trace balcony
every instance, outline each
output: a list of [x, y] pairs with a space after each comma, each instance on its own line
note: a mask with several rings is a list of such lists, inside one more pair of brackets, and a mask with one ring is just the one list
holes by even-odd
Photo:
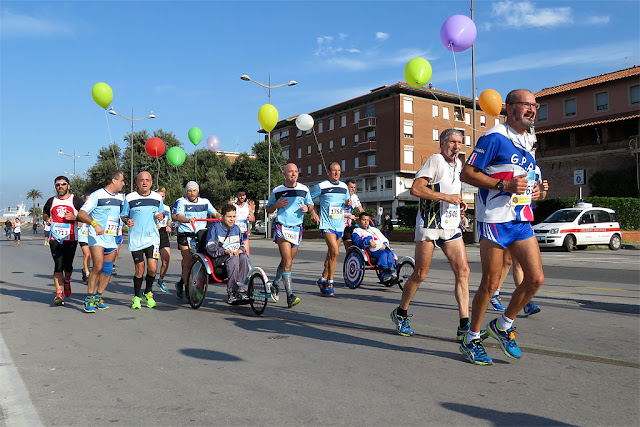
[[370, 138], [366, 141], [358, 144], [358, 153], [375, 153], [376, 151], [376, 142], [375, 138]]
[[358, 169], [358, 173], [360, 176], [377, 175], [377, 168], [376, 164], [371, 166], [360, 166]]
[[367, 118], [363, 118], [358, 121], [358, 129], [361, 130], [375, 129], [376, 127], [376, 118], [374, 117], [365, 117]]

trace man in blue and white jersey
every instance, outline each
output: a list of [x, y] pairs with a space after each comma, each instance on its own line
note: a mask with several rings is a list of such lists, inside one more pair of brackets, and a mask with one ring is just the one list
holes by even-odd
[[533, 297], [544, 281], [544, 277], [539, 247], [532, 229], [533, 213], [530, 203], [540, 197], [540, 189], [535, 176], [534, 137], [530, 132], [539, 107], [533, 94], [529, 90], [519, 89], [510, 92], [506, 98], [507, 121], [489, 130], [478, 141], [461, 174], [461, 180], [479, 188], [476, 212], [480, 234], [480, 249], [483, 271], [480, 286], [473, 300], [470, 330], [461, 343], [460, 350], [471, 363], [484, 365], [492, 363], [492, 359], [486, 354], [480, 339], [480, 328], [484, 314], [495, 291], [499, 285], [503, 262], [503, 251], [508, 248], [512, 256], [522, 267], [524, 274], [523, 282], [516, 289], [507, 308], [500, 318], [492, 320], [487, 326], [489, 333], [498, 340], [503, 353], [510, 358], [517, 359], [521, 358], [521, 351], [516, 343], [512, 324], [516, 316]]
[[110, 279], [117, 248], [116, 238], [120, 221], [120, 212], [125, 198], [120, 192], [125, 185], [123, 173], [119, 171], [108, 172], [105, 182], [105, 187], [94, 192], [88, 197], [78, 213], [77, 220], [90, 225], [88, 239], [93, 265], [88, 281], [87, 295], [84, 304], [84, 311], [90, 313], [95, 313], [95, 309], [109, 309], [102, 299], [102, 294], [106, 288]]
[[320, 218], [319, 223], [321, 232], [327, 245], [328, 249], [321, 278], [317, 282], [322, 294], [326, 296], [335, 296], [333, 283], [334, 275], [340, 244], [345, 226], [344, 214], [346, 209], [351, 203], [349, 191], [347, 185], [340, 181], [341, 171], [340, 163], [332, 162], [329, 166], [327, 173], [329, 179], [321, 182], [315, 186], [311, 192], [312, 199], [319, 198], [320, 208]]
[[180, 281], [176, 285], [176, 294], [178, 298], [183, 298], [184, 294], [183, 288], [188, 279], [189, 270], [191, 266], [192, 258], [190, 243], [195, 244], [195, 238], [198, 231], [207, 227], [206, 221], [194, 221], [197, 219], [206, 219], [210, 215], [217, 218], [221, 217], [217, 212], [208, 199], [199, 197], [199, 185], [194, 181], [189, 181], [185, 188], [186, 196], [179, 199], [175, 202], [172, 214], [173, 221], [178, 222], [178, 230], [177, 241], [182, 257], [182, 273]]
[[[128, 233], [128, 248], [132, 255], [135, 269], [133, 280], [134, 292], [131, 309], [141, 309], [141, 299], [145, 300], [147, 307], [152, 308], [156, 306], [152, 291], [153, 284], [157, 270], [157, 262], [160, 256], [159, 246], [160, 242], [160, 236], [156, 223], [164, 218], [164, 205], [161, 196], [156, 192], [151, 190], [152, 183], [152, 175], [146, 171], [142, 171], [137, 175], [136, 182], [137, 191], [131, 193], [126, 196], [121, 215], [123, 222], [131, 222]], [[144, 293], [141, 293], [145, 264], [145, 257], [147, 261], [147, 270]]]
[[266, 207], [267, 214], [271, 214], [277, 210], [274, 229], [273, 240], [278, 244], [281, 260], [278, 266], [271, 297], [277, 302], [278, 290], [278, 281], [281, 279], [287, 293], [287, 303], [289, 308], [299, 303], [300, 299], [293, 294], [291, 286], [291, 275], [292, 263], [297, 253], [298, 247], [301, 241], [303, 231], [302, 226], [304, 214], [308, 212], [314, 221], [318, 221], [308, 187], [298, 182], [298, 168], [294, 163], [288, 163], [283, 172], [285, 183], [273, 189]]

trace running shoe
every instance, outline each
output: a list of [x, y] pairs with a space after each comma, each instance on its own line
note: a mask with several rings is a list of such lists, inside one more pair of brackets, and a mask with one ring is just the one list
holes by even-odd
[[381, 275], [380, 279], [382, 283], [387, 283], [391, 281], [393, 277], [393, 273], [390, 271], [384, 271]]
[[150, 308], [154, 308], [157, 304], [154, 299], [152, 291], [147, 293], [144, 293], [143, 296], [146, 302], [147, 307]]
[[109, 306], [108, 305], [104, 303], [104, 301], [101, 297], [95, 296], [94, 299], [94, 304], [95, 308], [102, 310], [105, 310], [109, 308]]
[[[461, 341], [464, 337], [465, 334], [470, 330], [470, 326], [468, 324], [466, 327], [461, 329], [462, 328], [458, 327], [457, 332], [457, 338], [456, 336], [457, 341]], [[480, 340], [484, 340], [489, 337], [489, 334], [486, 329], [481, 329], [480, 332]]]
[[111, 274], [112, 276], [116, 276], [117, 274], [116, 268], [114, 264]]
[[137, 296], [134, 296], [132, 300], [131, 308], [134, 309], [140, 309], [141, 307], [141, 298]]
[[332, 297], [335, 296], [334, 288], [334, 284], [332, 283], [327, 282], [326, 289], [326, 294], [324, 295]]
[[498, 329], [497, 323], [498, 319], [496, 318], [489, 322], [487, 326], [487, 329], [492, 337], [499, 341], [500, 346], [504, 354], [508, 357], [515, 359], [521, 358], [522, 353], [515, 341], [515, 328], [510, 328], [505, 331]]
[[459, 350], [467, 359], [470, 363], [478, 365], [489, 365], [493, 364], [492, 359], [487, 355], [482, 343], [482, 340], [480, 339], [473, 340], [471, 343], [467, 344], [465, 339], [463, 338], [460, 344]]
[[231, 292], [231, 293], [228, 294], [227, 304], [236, 305], [241, 301], [241, 300], [236, 293]]
[[287, 296], [287, 302], [288, 308], [291, 308], [296, 305], [300, 303], [300, 298], [299, 298], [293, 294]]
[[327, 282], [321, 278], [316, 281], [316, 283], [320, 289], [322, 295], [327, 295]]
[[70, 281], [66, 281], [65, 279], [64, 284], [64, 296], [67, 298], [69, 298], [72, 294], [71, 290]]
[[273, 283], [272, 282], [271, 289], [271, 300], [274, 302], [278, 302], [279, 300], [279, 296], [280, 288], [277, 284]]
[[503, 312], [507, 309], [501, 303], [501, 299], [500, 295], [495, 295], [491, 298], [490, 302], [493, 307], [494, 310], [499, 312]]
[[58, 292], [60, 293], [56, 293], [56, 295], [54, 299], [54, 303], [56, 306], [60, 306], [64, 305], [64, 301], [62, 292]]
[[182, 299], [184, 296], [183, 287], [177, 283], [176, 283], [175, 287], [176, 291], [176, 294], [177, 298]]
[[164, 279], [159, 278], [157, 282], [157, 284], [161, 291], [165, 293], [168, 292], [168, 288]]
[[395, 308], [390, 315], [391, 320], [395, 323], [396, 327], [396, 331], [399, 335], [404, 336], [412, 336], [414, 333], [412, 329], [410, 328], [409, 323], [408, 317], [400, 316], [397, 313], [397, 308]]
[[94, 297], [92, 296], [88, 296], [85, 298], [84, 305], [84, 311], [88, 313], [95, 313]]
[[524, 308], [524, 314], [527, 316], [540, 312], [541, 310], [540, 306], [537, 305], [531, 302], [529, 302]]

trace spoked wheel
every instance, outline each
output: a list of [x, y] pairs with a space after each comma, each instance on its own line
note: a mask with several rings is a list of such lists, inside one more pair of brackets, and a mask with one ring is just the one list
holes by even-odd
[[414, 264], [409, 261], [404, 261], [398, 266], [397, 273], [397, 282], [400, 289], [403, 290], [404, 283], [409, 279], [414, 272], [415, 268]]
[[208, 284], [208, 274], [202, 260], [195, 256], [189, 273], [188, 280], [188, 302], [193, 309], [198, 309], [202, 304], [205, 298]]
[[250, 278], [248, 286], [248, 292], [250, 300], [250, 304], [252, 309], [256, 315], [261, 315], [265, 310], [267, 305], [268, 295], [267, 289], [267, 285], [263, 277], [260, 273], [256, 272]]
[[364, 261], [361, 255], [357, 250], [348, 252], [343, 265], [343, 274], [345, 285], [352, 289], [356, 289], [361, 285], [364, 275], [365, 270], [364, 267]]

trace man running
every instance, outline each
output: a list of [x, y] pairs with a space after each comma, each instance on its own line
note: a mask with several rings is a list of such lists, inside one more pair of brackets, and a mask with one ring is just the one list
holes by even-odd
[[356, 193], [356, 180], [350, 179], [346, 181], [349, 192], [349, 197], [350, 201], [348, 205], [345, 209], [345, 227], [343, 235], [343, 243], [346, 251], [353, 243], [352, 235], [355, 225], [351, 225], [353, 220], [357, 218], [353, 212], [357, 210], [358, 215], [365, 211], [364, 210]]
[[49, 198], [43, 208], [43, 219], [50, 226], [49, 235], [49, 245], [54, 263], [54, 269], [53, 278], [56, 291], [54, 302], [56, 306], [64, 305], [64, 297], [68, 298], [72, 295], [70, 283], [73, 267], [73, 260], [76, 251], [78, 231], [76, 225], [76, 217], [83, 204], [79, 198], [70, 193], [70, 184], [68, 178], [64, 176], [57, 176], [54, 181], [56, 196]]
[[116, 238], [120, 221], [120, 211], [124, 201], [124, 197], [120, 192], [125, 184], [123, 173], [119, 171], [112, 171], [107, 174], [105, 181], [105, 187], [94, 192], [89, 196], [80, 210], [77, 217], [79, 221], [90, 224], [88, 241], [93, 262], [93, 266], [88, 281], [87, 294], [84, 304], [84, 310], [88, 313], [95, 313], [96, 308], [104, 310], [109, 308], [102, 299], [102, 294], [108, 285], [111, 275], [117, 247]]
[[21, 223], [20, 219], [17, 217], [15, 218], [13, 231], [14, 235], [14, 246], [20, 245], [21, 237]]
[[171, 231], [171, 208], [164, 203], [166, 195], [166, 191], [165, 187], [161, 187], [156, 191], [162, 198], [164, 206], [164, 218], [157, 223], [157, 227], [160, 235], [160, 252], [161, 264], [159, 277], [157, 283], [162, 292], [169, 292], [164, 278], [167, 272], [170, 261], [170, 243], [169, 234]]
[[276, 275], [273, 283], [272, 300], [277, 301], [279, 288], [277, 283], [281, 280], [287, 294], [287, 304], [290, 308], [300, 303], [300, 299], [293, 294], [291, 273], [293, 260], [296, 256], [303, 232], [302, 226], [304, 214], [308, 212], [314, 221], [318, 222], [318, 217], [315, 212], [313, 202], [308, 187], [298, 182], [298, 168], [294, 163], [290, 163], [285, 166], [283, 173], [286, 182], [273, 189], [265, 209], [268, 215], [277, 210], [277, 215], [275, 219], [273, 241], [277, 243], [280, 252], [281, 260], [277, 268]]
[[497, 339], [504, 354], [510, 358], [517, 359], [521, 358], [521, 351], [516, 342], [512, 324], [516, 316], [533, 297], [544, 281], [544, 276], [539, 248], [531, 226], [533, 220], [532, 201], [539, 198], [540, 190], [535, 175], [534, 138], [529, 131], [534, 122], [539, 107], [533, 94], [529, 90], [519, 89], [510, 92], [506, 98], [507, 121], [487, 131], [478, 141], [462, 172], [461, 180], [479, 188], [478, 203], [476, 210], [480, 235], [480, 250], [482, 266], [482, 279], [472, 304], [472, 316], [470, 329], [461, 343], [460, 350], [471, 363], [483, 365], [492, 364], [492, 359], [486, 354], [480, 338], [480, 327], [492, 295], [498, 287], [502, 270], [504, 250], [508, 248], [513, 258], [518, 261], [524, 273], [522, 283], [515, 289], [510, 302], [502, 316], [489, 322], [487, 328], [492, 337]]
[[391, 319], [396, 325], [397, 334], [404, 336], [412, 336], [413, 332], [409, 325], [407, 310], [410, 302], [429, 271], [434, 249], [439, 246], [447, 258], [455, 277], [454, 293], [458, 305], [459, 323], [457, 334], [458, 340], [468, 331], [469, 317], [469, 295], [468, 282], [470, 270], [460, 228], [461, 210], [466, 210], [467, 206], [462, 198], [460, 176], [462, 164], [458, 158], [458, 154], [463, 143], [463, 133], [455, 129], [446, 129], [440, 135], [440, 152], [430, 157], [417, 172], [411, 190], [411, 194], [420, 198], [415, 230], [415, 270], [404, 286], [400, 304], [391, 314]]
[[236, 208], [236, 220], [235, 224], [239, 226], [240, 229], [244, 234], [243, 240], [246, 251], [246, 256], [250, 255], [249, 233], [250, 227], [250, 222], [255, 221], [254, 210], [253, 206], [250, 205], [247, 200], [246, 189], [241, 188], [236, 191], [236, 202], [233, 204]]
[[[128, 246], [133, 258], [135, 269], [133, 280], [134, 288], [134, 295], [131, 306], [132, 309], [140, 309], [142, 298], [148, 308], [154, 308], [157, 304], [153, 297], [152, 288], [157, 271], [157, 261], [160, 257], [160, 235], [156, 223], [164, 218], [164, 208], [162, 197], [156, 192], [151, 190], [152, 183], [152, 175], [146, 171], [141, 171], [136, 178], [136, 191], [127, 195], [121, 212], [121, 219], [129, 226], [128, 237]], [[145, 279], [145, 289], [143, 294], [141, 292], [145, 267], [145, 257], [147, 261], [147, 271]]]
[[194, 181], [189, 181], [186, 186], [185, 189], [187, 195], [177, 200], [172, 211], [172, 219], [179, 223], [177, 241], [182, 257], [182, 265], [181, 278], [176, 285], [176, 294], [178, 298], [184, 298], [184, 285], [188, 280], [189, 271], [191, 267], [192, 257], [191, 250], [189, 244], [189, 239], [194, 239], [198, 231], [206, 228], [206, 222], [196, 222], [195, 219], [205, 219], [210, 215], [219, 218], [221, 217], [212, 205], [208, 199], [198, 197], [199, 193], [199, 185]]
[[332, 162], [327, 171], [328, 180], [323, 181], [316, 185], [311, 192], [312, 199], [319, 198], [320, 208], [319, 227], [328, 248], [323, 271], [321, 278], [316, 282], [323, 296], [334, 296], [334, 273], [339, 252], [339, 248], [345, 226], [344, 212], [346, 207], [350, 206], [350, 200], [348, 187], [345, 183], [340, 181], [341, 171], [340, 163]]
[[[78, 243], [81, 249], [83, 256], [83, 262], [82, 279], [86, 284], [91, 270], [90, 263], [91, 265], [91, 253], [90, 248], [88, 244], [89, 228], [89, 224], [83, 223], [78, 223]], [[91, 193], [87, 193], [84, 197], [85, 202]]]

